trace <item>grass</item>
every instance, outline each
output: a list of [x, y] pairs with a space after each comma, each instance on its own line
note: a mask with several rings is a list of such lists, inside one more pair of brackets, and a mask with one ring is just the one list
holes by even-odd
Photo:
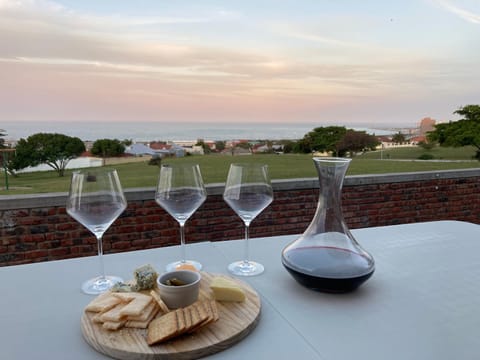
[[[438, 148], [430, 150], [435, 159], [458, 160], [449, 162], [443, 161], [413, 161], [426, 151], [419, 148], [403, 148], [383, 150], [383, 161], [380, 152], [371, 152], [354, 158], [349, 168], [347, 175], [375, 174], [388, 173], [429, 171], [471, 168], [480, 168], [479, 161], [471, 161], [471, 157], [475, 153], [474, 149], [458, 148], [454, 149]], [[205, 183], [223, 183], [226, 179], [230, 162], [254, 162], [265, 163], [269, 165], [269, 172], [272, 179], [286, 179], [312, 177], [317, 177], [311, 154], [286, 154], [282, 155], [266, 154], [264, 155], [242, 156], [223, 156], [219, 155], [197, 156], [189, 156], [182, 158], [175, 158], [164, 160], [164, 163], [186, 162], [199, 163]], [[68, 192], [71, 170], [67, 170], [64, 177], [58, 177], [57, 172], [51, 171], [20, 174], [17, 178], [8, 176], [10, 190], [0, 190], [0, 195], [8, 195], [32, 193], [61, 192]], [[124, 188], [154, 187], [158, 178], [159, 167], [149, 165], [147, 161], [113, 165], [107, 167], [116, 168]], [[5, 186], [5, 179], [3, 171], [0, 176], [0, 186]]]
[[[383, 152], [383, 159], [418, 159], [422, 154], [431, 154], [435, 160], [470, 160], [474, 159], [475, 153], [475, 147], [471, 146], [459, 147], [454, 148], [440, 147], [439, 146], [435, 147], [430, 150], [426, 150], [418, 146], [414, 147], [396, 148], [385, 150]], [[365, 159], [380, 159], [382, 156], [382, 151], [377, 151], [373, 152], [368, 152], [360, 156]]]

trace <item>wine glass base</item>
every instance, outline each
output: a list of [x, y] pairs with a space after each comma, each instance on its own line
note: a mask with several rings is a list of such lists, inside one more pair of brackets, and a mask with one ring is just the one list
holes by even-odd
[[237, 261], [228, 265], [228, 270], [231, 274], [239, 276], [253, 276], [258, 275], [264, 272], [264, 267], [262, 264], [252, 261]]
[[118, 282], [123, 282], [122, 278], [115, 276], [101, 276], [88, 280], [82, 284], [82, 291], [87, 294], [96, 295], [100, 294], [108, 290]]
[[190, 270], [195, 270], [200, 271], [202, 268], [202, 264], [196, 261], [192, 260], [185, 260], [183, 261], [179, 261], [173, 262], [167, 265], [166, 267], [166, 271], [185, 270], [189, 270], [189, 267], [194, 267]]

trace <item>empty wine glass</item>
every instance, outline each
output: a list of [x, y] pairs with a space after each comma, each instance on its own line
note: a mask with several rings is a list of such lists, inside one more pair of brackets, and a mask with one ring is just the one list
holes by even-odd
[[184, 227], [186, 222], [197, 209], [202, 205], [207, 195], [198, 164], [166, 164], [161, 166], [159, 178], [155, 196], [156, 202], [174, 218], [176, 219], [180, 227], [181, 252], [182, 252], [181, 260], [168, 264], [166, 270], [171, 271], [183, 266], [188, 265], [193, 266], [196, 270], [201, 270], [202, 266], [198, 261], [190, 260], [186, 260], [186, 256]]
[[231, 164], [228, 175], [223, 196], [225, 201], [237, 214], [243, 220], [245, 227], [245, 246], [244, 259], [233, 263], [228, 266], [228, 270], [234, 275], [249, 276], [261, 274], [264, 270], [264, 266], [262, 264], [249, 260], [249, 229], [250, 223], [273, 201], [273, 192], [269, 178], [267, 165], [251, 163], [252, 164]]
[[103, 235], [112, 224], [126, 208], [127, 204], [116, 170], [98, 169], [78, 171], [72, 173], [70, 188], [66, 208], [67, 213], [93, 233], [96, 237], [98, 246], [98, 255], [100, 262], [100, 276], [86, 281], [82, 285], [83, 292], [90, 294], [99, 294], [111, 288], [115, 283], [124, 281], [119, 277], [115, 276], [106, 276], [105, 273], [103, 259], [103, 248], [102, 239]]

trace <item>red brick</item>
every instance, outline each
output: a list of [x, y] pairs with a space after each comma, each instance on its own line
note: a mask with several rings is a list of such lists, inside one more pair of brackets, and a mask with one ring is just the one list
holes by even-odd
[[56, 249], [51, 249], [48, 251], [49, 255], [50, 256], [56, 258], [62, 258], [66, 255], [70, 253], [70, 249], [68, 248], [54, 248]]
[[[453, 219], [480, 223], [480, 188], [477, 178], [465, 179], [441, 179], [400, 183], [345, 186], [342, 195], [343, 214], [348, 225], [353, 228], [445, 219]], [[1, 265], [68, 258], [74, 256], [95, 255], [97, 250], [96, 239], [91, 233], [65, 213], [64, 206], [27, 210], [11, 210], [3, 212], [16, 225], [1, 229], [1, 251], [11, 254]], [[128, 208], [108, 231], [104, 238], [104, 251], [108, 253], [179, 244], [178, 223], [152, 200], [130, 202]], [[302, 233], [313, 219], [318, 199], [318, 189], [276, 191], [274, 202], [252, 223], [251, 236], [269, 236]], [[243, 223], [223, 200], [221, 195], [208, 196], [206, 203], [194, 214], [186, 226], [187, 242], [240, 239], [244, 236]]]
[[24, 253], [25, 260], [26, 259], [44, 258], [48, 257], [48, 251], [46, 250], [32, 250]]

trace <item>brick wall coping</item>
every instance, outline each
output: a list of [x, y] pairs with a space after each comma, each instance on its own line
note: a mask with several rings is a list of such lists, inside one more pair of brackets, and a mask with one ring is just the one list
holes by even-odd
[[[480, 168], [476, 169], [450, 170], [417, 172], [397, 173], [366, 175], [357, 175], [347, 176], [344, 182], [344, 186], [350, 186], [389, 183], [408, 182], [413, 181], [439, 179], [449, 179], [475, 177], [480, 177]], [[65, 204], [67, 193], [62, 192], [60, 193], [32, 194], [18, 195], [0, 195], [0, 210], [7, 210], [61, 206]], [[280, 191], [309, 189], [318, 187], [318, 178], [301, 178], [297, 179], [292, 179], [272, 180], [274, 191]], [[128, 201], [150, 200], [154, 198], [155, 188], [130, 188], [124, 190]], [[206, 185], [208, 195], [222, 195], [224, 188], [224, 183], [213, 183]]]

